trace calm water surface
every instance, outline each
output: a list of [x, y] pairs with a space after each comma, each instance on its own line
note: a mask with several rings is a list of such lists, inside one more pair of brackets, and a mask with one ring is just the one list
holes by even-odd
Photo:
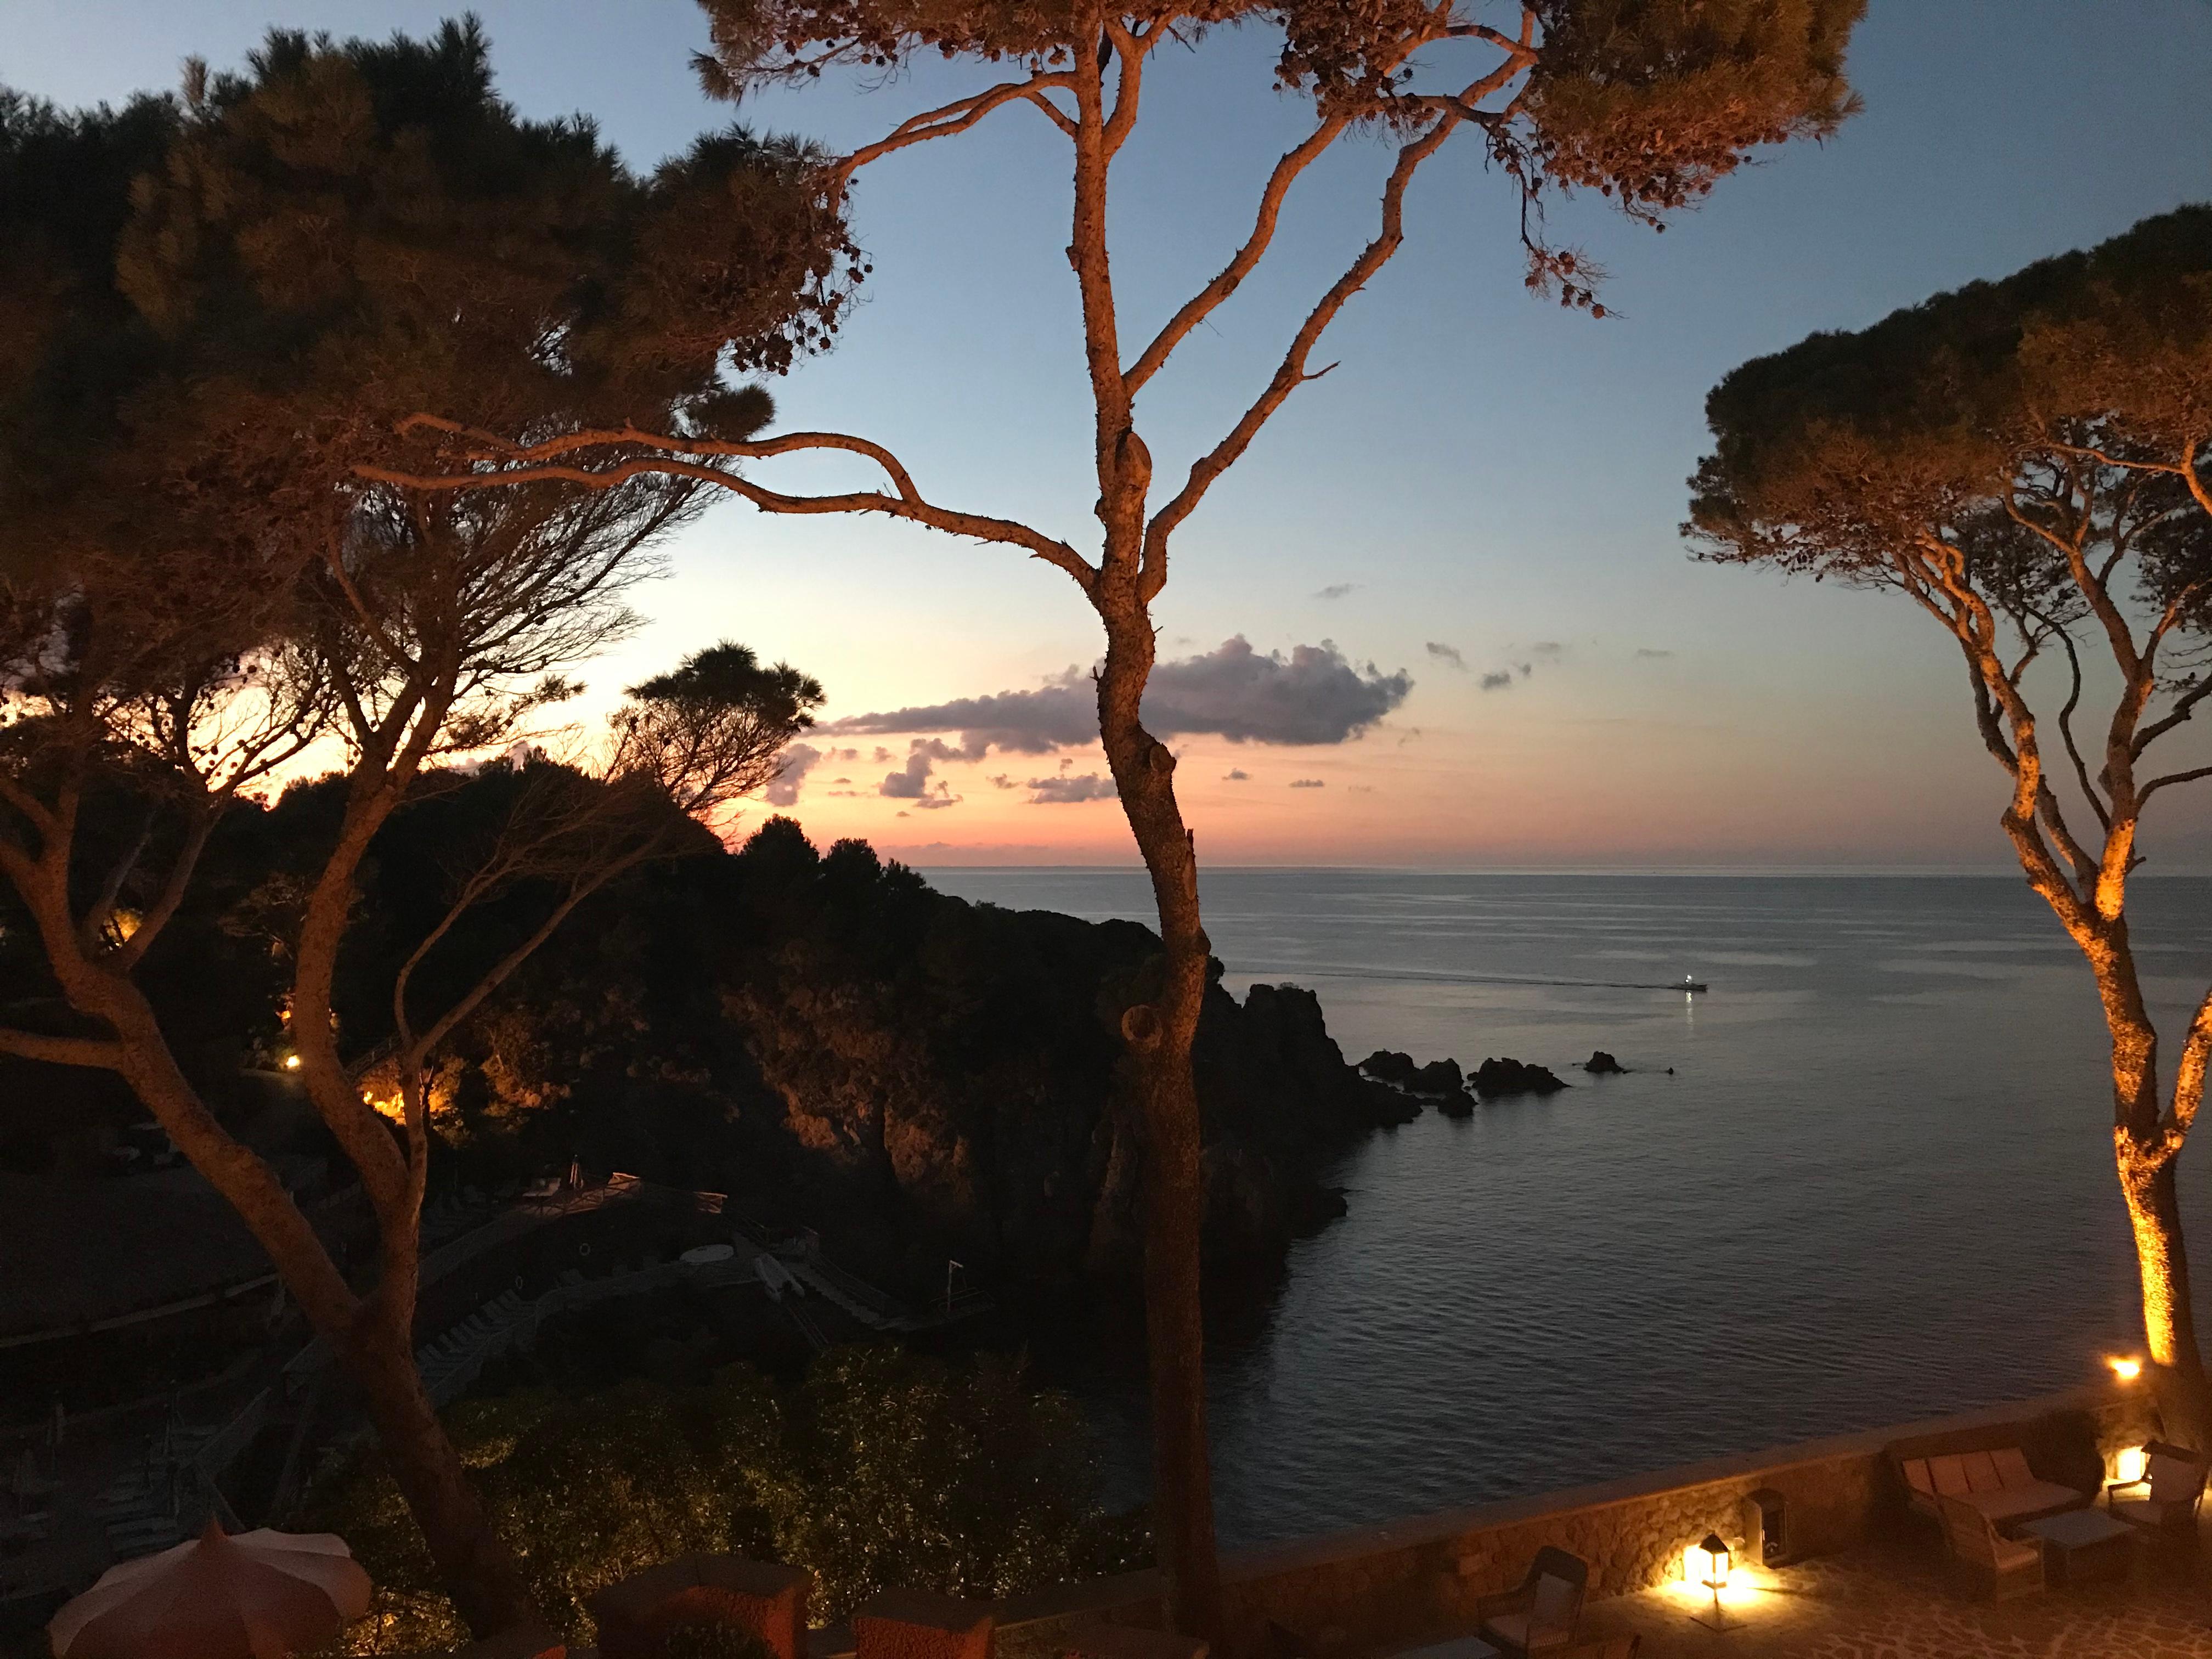
[[[1332, 1177], [1349, 1189], [1350, 1215], [1293, 1249], [1287, 1280], [1263, 1305], [1231, 1310], [1209, 1359], [1219, 1523], [1232, 1544], [1284, 1538], [2021, 1397], [2089, 1380], [2103, 1352], [2135, 1346], [2131, 1258], [2112, 1170], [2102, 1030], [2086, 969], [2018, 879], [1963, 877], [1481, 876], [1324, 871], [1216, 871], [1204, 878], [1208, 931], [1237, 991], [1257, 979], [1310, 985], [1349, 1058], [1382, 1046], [1472, 1065], [1493, 1054], [1549, 1064], [1577, 1085], [1552, 1099], [1494, 1103], [1460, 1122], [1433, 1114], [1366, 1141]], [[2136, 934], [2165, 1030], [2212, 981], [2212, 879], [2140, 881]], [[1140, 872], [938, 869], [927, 873], [942, 890], [1012, 907], [1151, 920]], [[1101, 1423], [1125, 1496], [1143, 1480], [1141, 1361], [1103, 1341], [1046, 1362]], [[2208, 1155], [2184, 1164], [2185, 1201], [2204, 1238]], [[1601, 1047], [1635, 1074], [1600, 1079], [1570, 1070]], [[1634, 987], [1690, 974], [1711, 984], [1705, 996]]]

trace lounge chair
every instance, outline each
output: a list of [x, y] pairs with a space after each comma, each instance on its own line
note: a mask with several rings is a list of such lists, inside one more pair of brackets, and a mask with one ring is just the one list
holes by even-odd
[[2208, 1477], [2208, 1462], [2204, 1455], [2155, 1441], [2145, 1446], [2146, 1462], [2143, 1474], [2132, 1482], [2111, 1482], [2106, 1488], [2108, 1509], [2115, 1517], [2142, 1528], [2162, 1531], [2169, 1528], [2193, 1529]]
[[1572, 1646], [1589, 1579], [1587, 1564], [1569, 1552], [1546, 1546], [1538, 1551], [1521, 1585], [1513, 1591], [1479, 1599], [1476, 1610], [1480, 1637], [1505, 1651], [1530, 1659], [1538, 1655], [1556, 1656]]
[[2005, 1538], [1985, 1513], [1961, 1498], [1946, 1496], [1938, 1499], [1938, 1512], [1954, 1558], [1986, 1579], [1991, 1599], [1999, 1601], [2041, 1589], [2045, 1583], [2044, 1557], [2039, 1543]]
[[1940, 1504], [1946, 1498], [1957, 1498], [2002, 1526], [2086, 1506], [2094, 1501], [2094, 1494], [2040, 1479], [2033, 1474], [2020, 1448], [2009, 1448], [1899, 1460], [1912, 1509], [1941, 1521]]

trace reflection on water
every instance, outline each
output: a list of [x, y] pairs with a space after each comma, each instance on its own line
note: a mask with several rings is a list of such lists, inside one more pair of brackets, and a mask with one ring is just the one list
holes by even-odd
[[[1214, 871], [1204, 879], [1208, 931], [1237, 991], [1257, 978], [1311, 984], [1349, 1056], [1384, 1046], [1471, 1065], [1498, 1054], [1553, 1066], [1577, 1086], [1549, 1100], [1497, 1103], [1458, 1122], [1432, 1114], [1366, 1142], [1333, 1177], [1350, 1189], [1350, 1215], [1294, 1249], [1288, 1279], [1264, 1304], [1229, 1310], [1210, 1362], [1217, 1488], [1225, 1540], [1278, 1539], [1992, 1402], [2089, 1381], [2104, 1351], [2134, 1346], [2133, 1274], [2112, 1159], [2102, 1031], [2086, 971], [2018, 878], [1463, 876], [1350, 872]], [[2212, 880], [2139, 881], [2137, 938], [2158, 954], [2152, 992], [2166, 1029], [2212, 978]], [[1013, 906], [1150, 919], [1139, 872], [939, 870], [929, 878], [945, 890]], [[1052, 1364], [1105, 1429], [1121, 1481], [1141, 1480], [1142, 1374], [1127, 1343], [1103, 1339]], [[1695, 975], [1707, 996], [1589, 983], [1644, 978]], [[1601, 1047], [1635, 1072], [1614, 1079], [1568, 1071]], [[2203, 1157], [2184, 1163], [2185, 1203], [2203, 1211]]]

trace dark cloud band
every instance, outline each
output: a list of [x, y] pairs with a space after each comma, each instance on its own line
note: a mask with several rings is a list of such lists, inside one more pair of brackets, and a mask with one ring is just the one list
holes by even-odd
[[[1355, 665], [1331, 641], [1262, 654], [1240, 635], [1206, 653], [1156, 665], [1144, 701], [1145, 723], [1157, 736], [1212, 735], [1239, 742], [1293, 745], [1333, 745], [1355, 739], [1402, 704], [1413, 683], [1404, 671], [1385, 675], [1373, 664]], [[978, 759], [991, 750], [1034, 754], [1091, 744], [1097, 734], [1096, 693], [1090, 674], [1073, 668], [1036, 688], [849, 717], [821, 728], [832, 735], [960, 732], [960, 747], [939, 757]]]

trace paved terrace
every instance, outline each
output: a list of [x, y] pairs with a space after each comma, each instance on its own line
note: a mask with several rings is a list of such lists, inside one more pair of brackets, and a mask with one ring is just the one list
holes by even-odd
[[2124, 1583], [2052, 1588], [1997, 1603], [1952, 1566], [1932, 1526], [1902, 1522], [1897, 1536], [1771, 1573], [1741, 1572], [1726, 1595], [1726, 1611], [1735, 1627], [1717, 1633], [1693, 1621], [1693, 1614], [1710, 1614], [1711, 1594], [1674, 1587], [1595, 1601], [1585, 1611], [1583, 1634], [1593, 1639], [1636, 1633], [1643, 1638], [1638, 1659], [2212, 1659], [2212, 1553], [2137, 1547], [2132, 1576]]

